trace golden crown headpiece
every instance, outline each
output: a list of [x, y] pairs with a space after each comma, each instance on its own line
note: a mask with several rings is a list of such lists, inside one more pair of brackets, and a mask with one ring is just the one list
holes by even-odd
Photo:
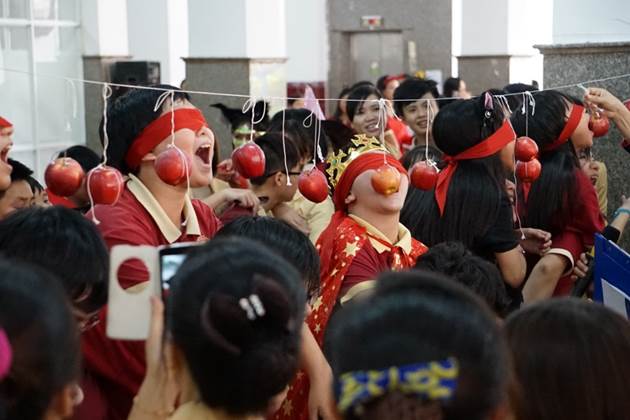
[[375, 137], [371, 137], [364, 134], [357, 134], [351, 140], [352, 145], [345, 153], [342, 149], [336, 154], [332, 154], [327, 160], [328, 165], [326, 171], [329, 177], [329, 181], [332, 187], [335, 188], [341, 176], [349, 164], [356, 158], [364, 153], [378, 151], [388, 153], [386, 149]]

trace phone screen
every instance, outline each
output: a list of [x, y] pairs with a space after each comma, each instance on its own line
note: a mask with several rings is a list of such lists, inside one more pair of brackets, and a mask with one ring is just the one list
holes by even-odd
[[191, 249], [197, 245], [185, 244], [187, 245], [178, 244], [173, 246], [161, 249], [159, 253], [160, 257], [160, 265], [161, 287], [163, 293], [168, 293], [171, 287], [171, 281], [186, 258]]
[[184, 260], [185, 260], [186, 256], [185, 254], [170, 254], [168, 255], [162, 255], [160, 263], [161, 265], [161, 274], [162, 290], [167, 292], [170, 288], [170, 282], [173, 276], [174, 276]]

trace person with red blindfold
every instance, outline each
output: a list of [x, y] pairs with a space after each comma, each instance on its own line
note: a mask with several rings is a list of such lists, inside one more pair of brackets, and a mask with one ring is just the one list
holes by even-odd
[[0, 116], [0, 192], [5, 191], [11, 184], [11, 174], [12, 168], [8, 161], [9, 152], [13, 144], [12, 137], [14, 130], [12, 123]]
[[516, 135], [507, 117], [507, 112], [493, 96], [486, 92], [477, 98], [457, 101], [440, 110], [434, 121], [432, 130], [437, 147], [445, 153], [435, 189], [427, 191], [414, 189], [409, 192], [401, 216], [401, 222], [409, 227], [414, 237], [431, 246], [438, 243], [449, 241], [460, 241], [475, 254], [497, 264], [515, 307], [522, 301], [519, 288], [525, 278], [526, 265], [521, 246], [532, 246], [537, 249], [544, 244], [545, 233], [534, 230], [525, 231], [529, 240], [519, 242], [520, 231], [515, 230], [512, 207], [506, 188], [506, 179], [514, 169], [514, 150]]
[[[163, 91], [159, 90], [133, 89], [116, 99], [108, 108], [107, 131], [110, 140], [107, 152], [108, 164], [116, 168], [128, 177], [121, 197], [115, 205], [96, 205], [86, 216], [95, 216], [100, 221], [98, 227], [109, 248], [119, 244], [159, 246], [181, 242], [205, 241], [213, 236], [221, 226], [212, 209], [202, 202], [189, 199], [187, 179], [178, 185], [170, 185], [160, 179], [154, 166], [157, 156], [171, 145], [172, 118], [174, 122], [174, 144], [191, 160], [191, 169], [189, 181], [192, 188], [208, 185], [212, 176], [212, 161], [215, 139], [203, 115], [190, 101], [188, 95], [171, 86], [157, 86], [164, 89], [174, 89], [173, 104], [168, 97], [158, 110], [153, 110]], [[100, 314], [100, 323], [82, 335], [82, 344], [87, 376], [84, 386], [86, 399], [75, 418], [96, 419], [126, 419], [145, 372], [144, 342], [110, 340], [106, 335], [107, 307]], [[144, 287], [148, 274], [144, 265], [130, 262], [122, 265], [118, 272], [120, 284], [128, 290]]]
[[531, 186], [526, 197], [522, 194], [519, 211], [524, 225], [547, 230], [553, 235], [551, 249], [541, 258], [537, 255], [527, 256], [533, 268], [523, 288], [523, 295], [526, 303], [554, 296], [569, 295], [574, 282], [569, 276], [581, 253], [593, 246], [595, 233], [603, 230], [604, 224], [595, 189], [580, 167], [578, 155], [581, 151], [592, 148], [594, 134], [588, 129], [589, 115], [577, 99], [556, 91], [542, 91], [535, 94], [535, 113], [526, 115], [516, 111], [511, 117], [518, 135], [525, 135], [526, 123], [529, 137], [536, 141], [540, 150], [539, 159], [542, 165], [541, 175]]
[[[320, 294], [314, 303], [306, 321], [317, 343], [322, 347], [326, 327], [333, 311], [341, 305], [373, 287], [379, 273], [390, 270], [404, 270], [413, 267], [417, 258], [427, 251], [427, 247], [411, 237], [409, 230], [399, 223], [400, 213], [409, 184], [407, 172], [397, 159], [392, 157], [376, 139], [363, 135], [355, 135], [348, 150], [343, 150], [329, 157], [327, 171], [330, 182], [334, 189], [333, 198], [336, 210], [330, 223], [320, 236], [316, 246], [320, 255], [320, 269], [321, 277]], [[308, 419], [307, 402], [309, 386], [308, 376], [302, 371], [297, 376], [281, 409], [275, 414], [274, 419]], [[372, 176], [385, 165], [400, 173], [400, 185], [397, 191], [387, 195], [377, 192], [372, 185]]]

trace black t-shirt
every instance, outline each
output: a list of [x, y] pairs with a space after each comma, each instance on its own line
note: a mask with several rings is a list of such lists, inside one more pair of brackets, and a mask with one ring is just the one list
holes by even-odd
[[[503, 194], [498, 215], [493, 225], [489, 228], [485, 234], [475, 239], [471, 248], [472, 252], [489, 261], [496, 264], [495, 253], [501, 253], [509, 251], [517, 247], [519, 242], [518, 235], [514, 229], [512, 206], [507, 195]], [[518, 309], [523, 301], [521, 288], [514, 288], [504, 282], [507, 294], [512, 302], [510, 306], [510, 311]]]

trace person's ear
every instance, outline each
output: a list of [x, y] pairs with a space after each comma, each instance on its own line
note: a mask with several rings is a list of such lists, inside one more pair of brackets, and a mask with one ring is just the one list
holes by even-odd
[[344, 201], [346, 205], [348, 205], [353, 203], [356, 201], [356, 197], [353, 193], [349, 193], [349, 194], [345, 199]]
[[283, 172], [279, 171], [273, 176], [273, 180], [274, 186], [280, 187], [286, 185], [286, 176]]
[[84, 395], [82, 390], [77, 383], [72, 383], [65, 386], [53, 397], [45, 415], [44, 419], [48, 420], [59, 419], [64, 419], [72, 417], [74, 411], [74, 407], [78, 406], [83, 400]]

